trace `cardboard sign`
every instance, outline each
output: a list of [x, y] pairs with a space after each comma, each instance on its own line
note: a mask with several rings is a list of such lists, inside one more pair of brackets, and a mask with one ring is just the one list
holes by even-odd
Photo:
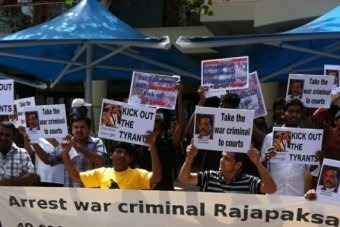
[[29, 97], [27, 98], [26, 98], [14, 100], [14, 110], [13, 115], [10, 115], [10, 120], [16, 127], [23, 126], [25, 127], [26, 123], [25, 115], [24, 112], [24, 108], [27, 107], [31, 106], [35, 106], [35, 98], [33, 97]]
[[332, 88], [332, 94], [340, 93], [340, 83], [339, 79], [340, 75], [340, 65], [324, 65], [324, 75], [329, 76], [335, 77], [334, 78], [334, 80]]
[[202, 61], [201, 66], [201, 85], [208, 87], [209, 91], [218, 90], [228, 90], [237, 89], [248, 88], [248, 80], [249, 66], [248, 55], [243, 57], [227, 58], [222, 59], [206, 60]]
[[340, 161], [336, 160], [328, 159], [324, 159], [319, 177], [316, 191], [318, 199], [324, 200], [328, 200], [340, 203], [340, 192], [339, 188], [340, 180]]
[[128, 103], [132, 105], [144, 105], [154, 107], [169, 109], [175, 109], [176, 105], [177, 95], [176, 83], [180, 80], [180, 76], [170, 76], [139, 72], [133, 72], [133, 77], [132, 79]]
[[68, 136], [66, 112], [64, 104], [58, 104], [56, 105], [48, 105], [34, 106], [24, 107], [25, 120], [26, 124], [26, 132], [30, 139], [47, 138], [62, 138]]
[[102, 105], [102, 109], [99, 126], [99, 131], [98, 136], [102, 138], [118, 141], [128, 142], [133, 144], [146, 145], [145, 142], [146, 136], [147, 131], [153, 131], [154, 124], [156, 116], [156, 108], [152, 108], [148, 107], [131, 105], [125, 103], [104, 99], [103, 98]]
[[319, 129], [305, 129], [301, 128], [273, 127], [273, 138], [272, 145], [275, 151], [276, 151], [276, 155], [270, 159], [270, 162], [286, 162], [300, 164], [308, 164], [319, 165], [319, 160], [316, 155], [316, 152], [321, 150], [322, 141], [323, 137], [323, 130]]
[[287, 88], [286, 96], [286, 100], [295, 99], [299, 99], [304, 103], [305, 107], [312, 108], [329, 108], [331, 100], [331, 92], [334, 81], [334, 77], [330, 76], [305, 75], [302, 74], [289, 74], [289, 82]]
[[196, 106], [195, 113], [195, 120], [194, 143], [197, 148], [202, 149], [221, 151], [226, 151], [246, 153], [250, 147], [254, 115], [254, 111], [246, 110], [226, 109], [212, 108]]
[[14, 80], [0, 80], [0, 115], [13, 115], [14, 111], [14, 105], [13, 107], [14, 97]]

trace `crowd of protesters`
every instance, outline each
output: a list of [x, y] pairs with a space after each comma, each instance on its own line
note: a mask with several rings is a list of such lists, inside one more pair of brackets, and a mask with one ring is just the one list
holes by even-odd
[[[172, 123], [163, 118], [155, 121], [154, 130], [147, 133], [147, 146], [140, 146], [124, 142], [114, 142], [110, 147], [106, 146], [104, 141], [91, 132], [91, 121], [87, 116], [87, 107], [91, 105], [82, 99], [75, 99], [72, 104], [72, 111], [68, 116], [70, 135], [63, 139], [46, 139], [30, 140], [25, 131], [34, 129], [34, 122], [30, 119], [33, 128], [16, 127], [12, 124], [9, 116], [1, 116], [0, 131], [0, 186], [13, 186], [86, 187], [125, 189], [175, 190], [174, 180], [178, 180], [186, 184], [199, 186], [200, 191], [221, 192], [232, 192], [254, 194], [271, 194], [314, 197], [310, 195], [309, 189], [315, 189], [320, 170], [314, 171], [320, 168], [311, 165], [288, 163], [271, 163], [271, 159], [277, 154], [273, 146], [273, 127], [307, 128], [324, 129], [324, 134], [321, 151], [316, 152], [321, 164], [324, 158], [340, 160], [340, 107], [336, 105], [340, 97], [339, 93], [332, 96], [331, 107], [328, 109], [318, 108], [311, 116], [307, 116], [306, 109], [300, 99], [285, 100], [281, 98], [274, 102], [273, 109], [273, 124], [269, 127], [263, 119], [255, 119], [253, 124], [252, 145], [242, 153], [237, 153], [229, 151], [214, 151], [198, 150], [193, 143], [194, 114], [186, 122], [182, 95], [183, 86], [180, 82], [177, 86], [178, 91], [176, 115]], [[241, 100], [236, 93], [228, 93], [213, 105], [204, 97], [204, 87], [200, 87], [198, 91], [199, 101], [198, 106], [208, 106], [218, 108], [228, 108], [237, 109]], [[209, 120], [202, 118], [201, 130], [208, 136], [210, 128], [209, 124], [203, 124]], [[310, 175], [311, 181], [306, 181], [306, 172]], [[334, 173], [335, 177], [340, 173]]]

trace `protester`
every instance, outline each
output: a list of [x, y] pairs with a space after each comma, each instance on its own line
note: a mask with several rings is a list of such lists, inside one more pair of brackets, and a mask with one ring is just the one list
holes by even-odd
[[118, 143], [112, 150], [110, 157], [112, 161], [112, 167], [108, 168], [99, 168], [83, 172], [79, 172], [73, 164], [69, 154], [72, 146], [70, 142], [68, 141], [63, 142], [61, 151], [67, 172], [73, 181], [79, 183], [83, 183], [86, 188], [94, 188], [99, 187], [103, 189], [151, 189], [155, 188], [156, 184], [160, 182], [162, 177], [162, 167], [158, 155], [156, 141], [157, 136], [153, 133], [149, 133], [147, 141], [151, 155], [152, 165], [152, 172], [143, 169], [135, 168], [131, 168], [130, 166], [133, 160], [133, 147], [131, 144], [122, 142]]
[[[177, 96], [177, 123], [171, 136], [167, 136], [167, 129], [166, 120], [165, 114], [162, 114], [163, 118], [156, 119], [153, 131], [156, 135], [156, 139], [157, 149], [160, 161], [162, 165], [162, 180], [156, 185], [155, 190], [174, 190], [174, 181], [175, 175], [177, 175], [175, 167], [176, 165], [177, 149], [179, 149], [183, 140], [184, 132], [186, 124], [184, 113], [184, 105], [183, 101], [182, 94], [184, 88], [183, 83], [179, 81], [176, 85], [178, 91]], [[152, 167], [150, 154], [145, 148], [145, 146], [136, 149], [134, 159], [137, 165], [150, 171]]]
[[15, 146], [13, 142], [14, 135], [16, 128], [12, 123], [6, 121], [4, 122], [0, 122], [0, 167], [2, 171], [0, 173], [0, 186], [30, 186], [34, 185], [37, 181], [37, 177], [34, 166], [28, 153], [25, 149]]
[[19, 126], [19, 133], [23, 136], [24, 140], [24, 146], [30, 155], [31, 159], [34, 160], [35, 168], [36, 166], [36, 171], [39, 177], [39, 181], [36, 186], [57, 187], [62, 187], [64, 184], [64, 171], [65, 169], [63, 164], [60, 164], [52, 166], [46, 164], [40, 159], [38, 155], [36, 155], [36, 150], [39, 150], [41, 152], [51, 153], [60, 143], [55, 139], [47, 139], [41, 138], [33, 140], [33, 144], [31, 141], [25, 131], [25, 128]]
[[278, 99], [274, 101], [273, 106], [273, 122], [269, 130], [272, 131], [272, 128], [275, 127], [279, 127], [283, 125], [284, 123], [284, 112], [285, 100], [282, 98], [278, 98]]
[[92, 104], [85, 102], [84, 99], [76, 98], [74, 99], [73, 100], [71, 106], [72, 110], [70, 115], [68, 116], [72, 117], [72, 115], [76, 115], [76, 114], [84, 116], [87, 116], [88, 112], [88, 107], [92, 106]]
[[[252, 147], [248, 150], [248, 154], [238, 153], [223, 151], [220, 159], [218, 171], [212, 170], [203, 171], [196, 173], [192, 173], [191, 169], [194, 159], [197, 154], [197, 148], [191, 143], [187, 148], [187, 156], [179, 175], [179, 180], [184, 183], [199, 186], [201, 191], [208, 192], [234, 192], [250, 194], [271, 193], [276, 192], [276, 185], [264, 166], [261, 164], [259, 151]], [[247, 163], [247, 159], [248, 157], [257, 168], [261, 178], [246, 174], [241, 170]]]
[[[70, 120], [72, 131], [72, 136], [68, 136], [52, 153], [47, 153], [42, 150], [38, 149], [35, 150], [40, 159], [46, 164], [52, 165], [52, 166], [63, 163], [63, 160], [61, 154], [62, 144], [68, 144], [72, 147], [71, 151], [72, 159], [71, 157], [73, 163], [76, 167], [78, 171], [85, 171], [100, 167], [104, 165], [107, 152], [102, 140], [100, 138], [92, 137], [90, 134], [91, 121], [88, 117], [80, 115], [74, 115]], [[64, 186], [80, 187], [83, 185], [76, 182], [72, 182], [72, 181], [66, 173]]]
[[[272, 146], [273, 136], [273, 131], [265, 137], [261, 152], [264, 166], [267, 166], [270, 174], [273, 178], [277, 186], [277, 190], [274, 194], [286, 195], [299, 196], [303, 196], [305, 191], [305, 170], [309, 170], [308, 166], [303, 164], [287, 163], [271, 163], [270, 159], [277, 154]], [[284, 125], [281, 127], [291, 127], [298, 128], [302, 119], [302, 114], [304, 107], [303, 103], [297, 99], [288, 100], [285, 104]]]

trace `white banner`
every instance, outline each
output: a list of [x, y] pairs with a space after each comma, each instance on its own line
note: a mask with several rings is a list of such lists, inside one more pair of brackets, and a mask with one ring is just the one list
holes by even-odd
[[195, 124], [194, 143], [197, 148], [202, 149], [221, 151], [241, 152], [246, 153], [250, 146], [254, 115], [254, 111], [234, 109], [218, 108], [213, 108], [196, 106], [195, 113]]
[[51, 188], [29, 187], [0, 187], [0, 226], [9, 227], [23, 226], [36, 227], [59, 226], [67, 227], [82, 226], [96, 226], [100, 227], [119, 226], [139, 227], [150, 226], [180, 226], [191, 227], [206, 226], [219, 227], [230, 225], [234, 227], [255, 226], [267, 227], [316, 226], [339, 226], [340, 212], [340, 207], [338, 203], [315, 201], [308, 201], [301, 197], [254, 195], [226, 193], [156, 191], [136, 190], [110, 190], [75, 188]]
[[13, 102], [14, 104], [14, 80], [0, 80], [0, 115], [12, 115], [14, 111]]

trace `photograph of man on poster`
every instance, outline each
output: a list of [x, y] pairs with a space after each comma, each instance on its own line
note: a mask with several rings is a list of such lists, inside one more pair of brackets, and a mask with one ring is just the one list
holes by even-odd
[[301, 99], [302, 97], [304, 84], [304, 80], [291, 79], [289, 82], [288, 98], [291, 99]]
[[213, 139], [214, 118], [214, 115], [206, 114], [197, 114], [196, 117], [196, 134], [198, 134], [198, 139], [201, 140], [209, 140]]
[[334, 192], [334, 193], [338, 192], [340, 177], [340, 169], [332, 166], [324, 166], [321, 177], [320, 182], [321, 190], [325, 192]]
[[26, 118], [26, 125], [27, 129], [31, 132], [38, 132], [36, 131], [40, 130], [39, 121], [38, 113], [37, 111], [33, 111], [31, 112], [26, 112], [25, 116]]

